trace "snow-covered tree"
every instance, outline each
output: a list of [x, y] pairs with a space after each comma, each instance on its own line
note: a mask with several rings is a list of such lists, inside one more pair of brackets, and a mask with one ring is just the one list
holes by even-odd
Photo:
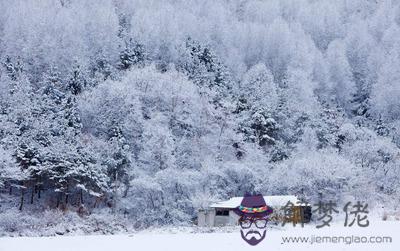
[[117, 217], [122, 214], [137, 227], [164, 224], [193, 223], [197, 208], [214, 199], [225, 199], [248, 192], [271, 194], [295, 193], [316, 200], [322, 195], [332, 198], [357, 197], [395, 206], [399, 196], [400, 96], [398, 85], [400, 56], [399, 1], [306, 1], [257, 0], [235, 1], [192, 1], [103, 0], [71, 1], [35, 0], [17, 1], [5, 0], [0, 2], [0, 180], [1, 192], [7, 191], [21, 209], [34, 211], [46, 207], [91, 212], [110, 211]]

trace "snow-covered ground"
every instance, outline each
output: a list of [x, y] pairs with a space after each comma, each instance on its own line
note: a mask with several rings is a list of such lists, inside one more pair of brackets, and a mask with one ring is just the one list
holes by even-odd
[[[384, 222], [371, 222], [370, 226], [366, 228], [362, 228], [355, 226], [346, 229], [342, 224], [337, 224], [328, 228], [318, 229], [311, 225], [303, 228], [288, 226], [283, 229], [273, 229], [269, 230], [265, 240], [256, 246], [250, 246], [241, 239], [239, 230], [228, 233], [189, 233], [185, 232], [171, 233], [157, 233], [157, 231], [148, 231], [130, 235], [98, 236], [33, 237], [0, 238], [0, 251], [88, 251], [109, 251], [132, 250], [166, 250], [177, 251], [184, 250], [197, 251], [214, 250], [223, 251], [227, 250], [231, 251], [256, 250], [305, 250], [309, 251], [316, 250], [322, 250], [326, 251], [333, 250], [361, 250], [365, 251], [369, 250], [396, 251], [400, 250], [400, 222], [396, 221], [390, 221]], [[354, 243], [350, 244], [342, 243], [316, 243], [312, 244], [308, 243], [283, 243], [283, 237], [310, 237], [313, 236], [354, 236], [365, 236], [368, 238], [371, 236], [389, 236], [393, 239], [391, 243]]]

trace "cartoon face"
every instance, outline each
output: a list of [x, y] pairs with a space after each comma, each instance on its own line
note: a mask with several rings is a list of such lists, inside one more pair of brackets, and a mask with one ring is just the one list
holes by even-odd
[[256, 217], [242, 216], [239, 220], [239, 224], [241, 227], [241, 235], [244, 240], [249, 244], [254, 246], [261, 242], [265, 237], [266, 235], [266, 228], [268, 220], [266, 216], [262, 217]]

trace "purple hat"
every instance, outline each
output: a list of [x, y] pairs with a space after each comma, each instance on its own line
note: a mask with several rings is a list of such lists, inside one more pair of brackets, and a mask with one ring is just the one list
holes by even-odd
[[262, 195], [258, 194], [259, 195], [245, 195], [239, 207], [234, 208], [233, 210], [236, 214], [240, 216], [255, 217], [262, 217], [270, 215], [273, 211], [273, 209], [267, 205]]

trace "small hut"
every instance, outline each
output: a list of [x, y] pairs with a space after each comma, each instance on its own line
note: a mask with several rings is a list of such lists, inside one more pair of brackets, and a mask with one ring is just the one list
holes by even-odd
[[[198, 226], [207, 227], [237, 225], [239, 217], [234, 213], [233, 209], [239, 206], [243, 198], [244, 197], [234, 197], [227, 200], [214, 203], [205, 209], [200, 209], [198, 212]], [[299, 200], [296, 196], [288, 195], [282, 196], [264, 196], [264, 199], [267, 205], [273, 208], [274, 212], [271, 216], [271, 221], [276, 222], [281, 222], [286, 217], [283, 208], [288, 205], [289, 202], [293, 203], [292, 210], [292, 214], [289, 220], [296, 223], [303, 222], [305, 223], [310, 221], [311, 215], [311, 207], [307, 204], [299, 202]]]

